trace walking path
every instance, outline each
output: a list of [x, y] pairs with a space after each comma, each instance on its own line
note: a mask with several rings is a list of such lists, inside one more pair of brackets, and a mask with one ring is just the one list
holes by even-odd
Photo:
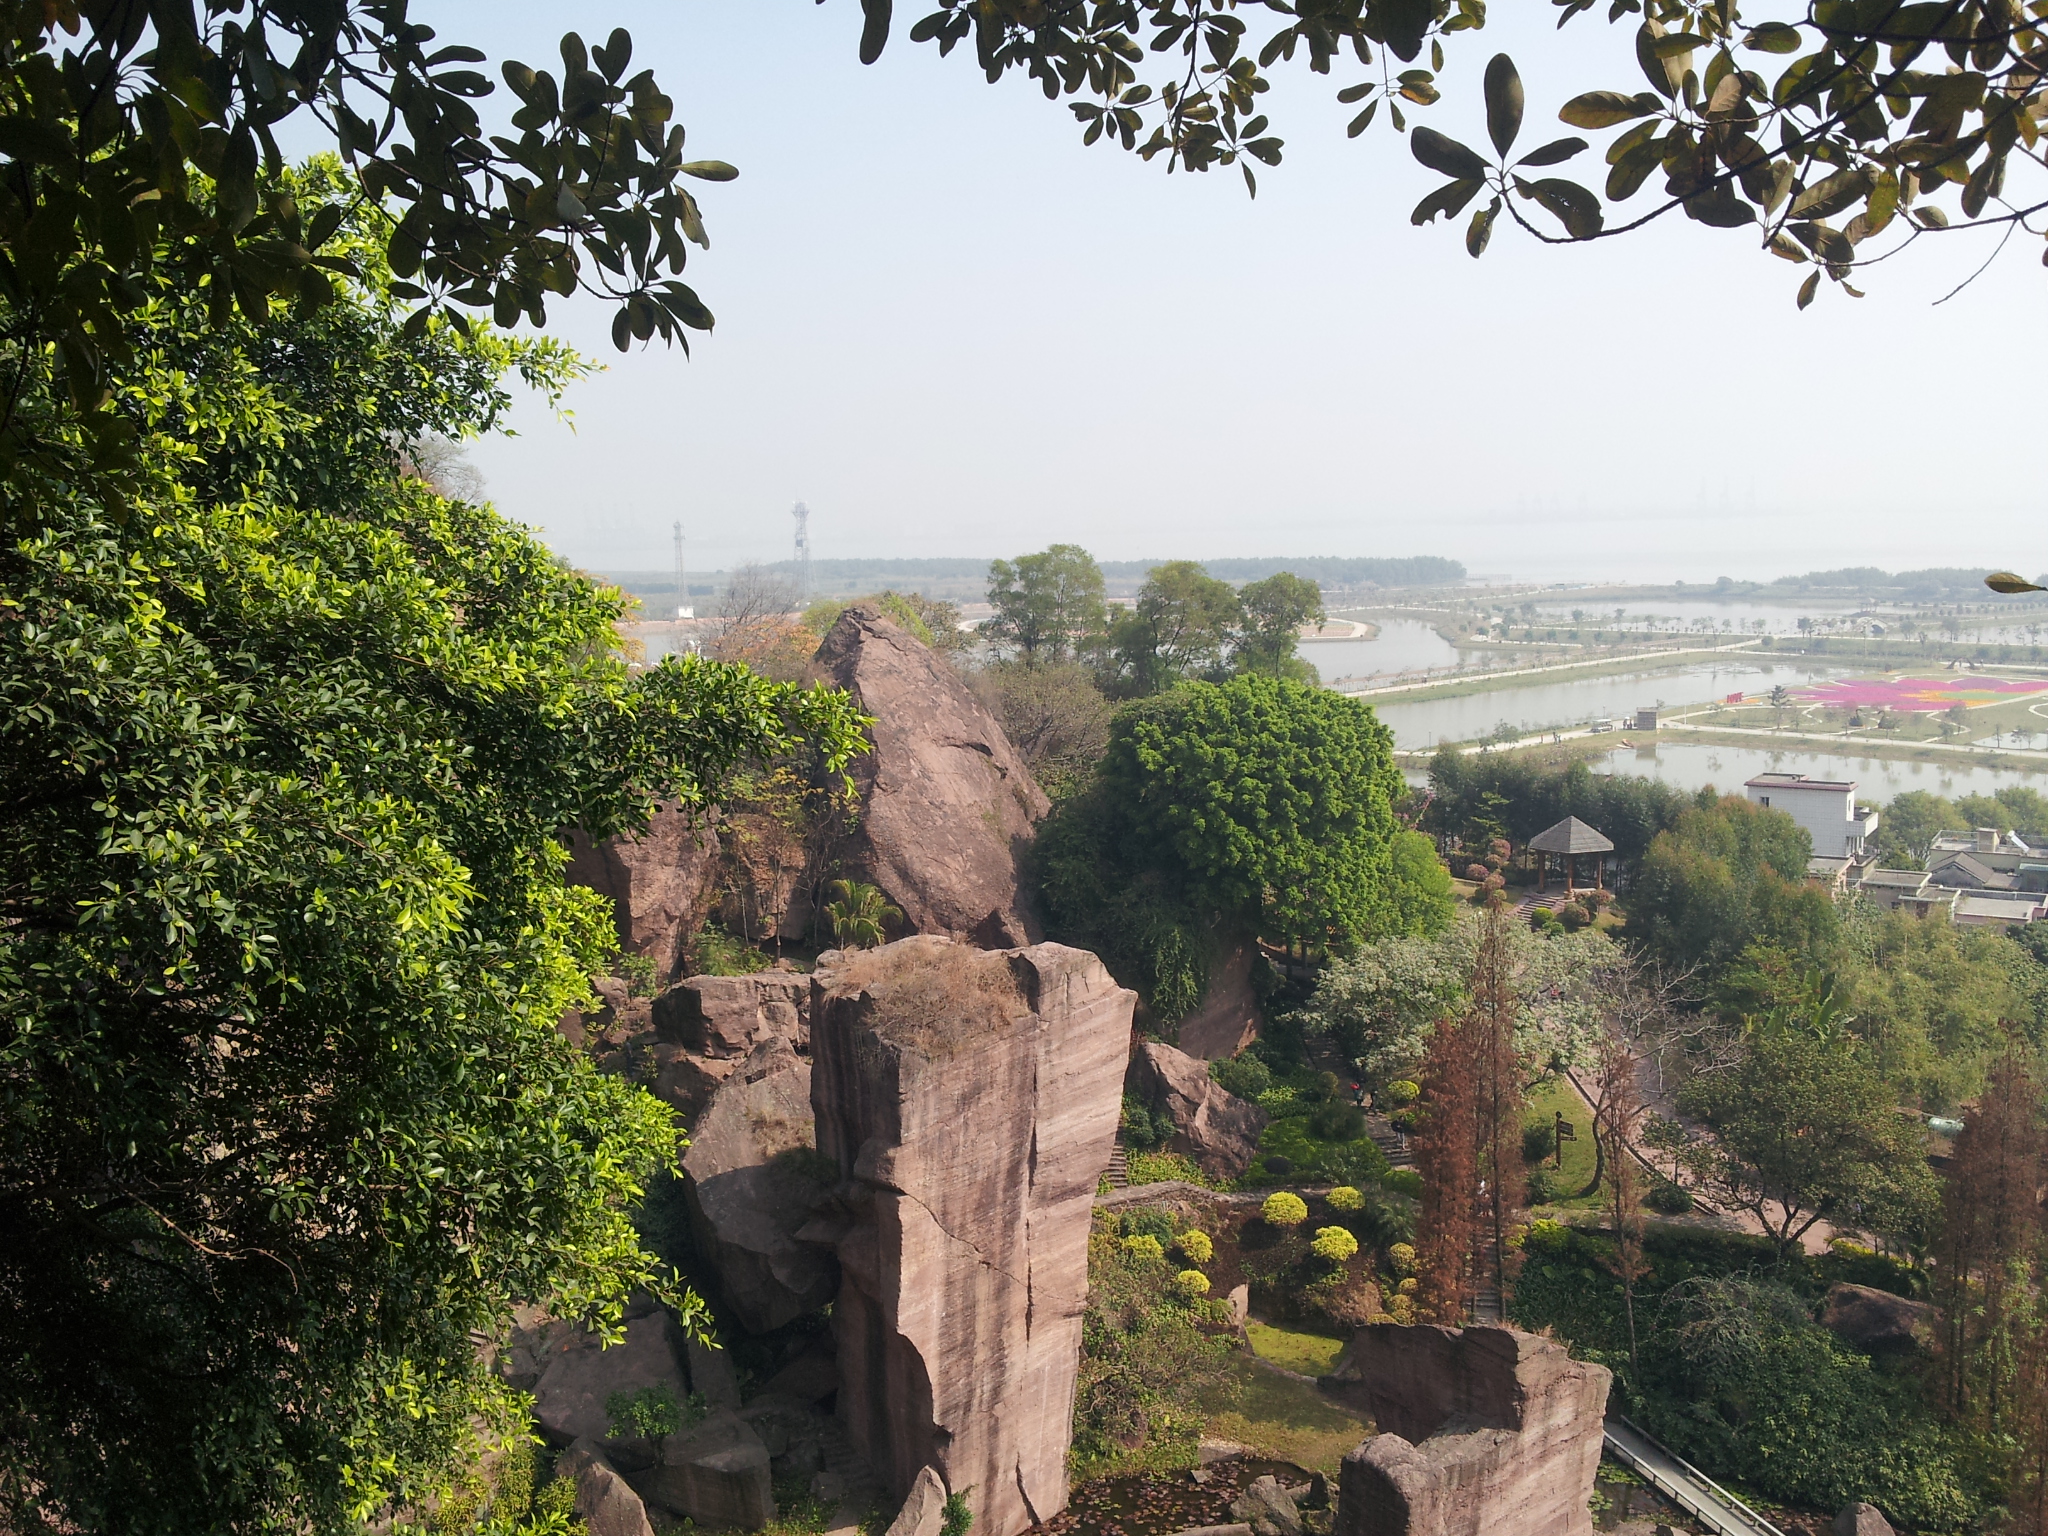
[[1719, 1536], [1784, 1536], [1782, 1530], [1685, 1461], [1673, 1455], [1623, 1417], [1616, 1415], [1606, 1421], [1604, 1438], [1607, 1449], [1659, 1491]]
[[1469, 681], [1492, 682], [1499, 679], [1527, 676], [1577, 669], [1661, 660], [1678, 656], [1719, 653], [1752, 649], [1762, 643], [1757, 638], [1723, 645], [1652, 650], [1628, 655], [1591, 658], [1524, 668], [1496, 670], [1476, 670], [1461, 668], [1424, 681], [1394, 684], [1356, 690], [1344, 689], [1336, 690], [1348, 697], [1372, 697]]
[[1848, 731], [1823, 733], [1711, 724], [1693, 724], [1689, 715], [1660, 718], [1659, 730], [1690, 731], [1766, 739], [1771, 741], [1817, 744], [1841, 753], [1860, 747], [1890, 747], [1907, 750], [1957, 754], [1982, 758], [1994, 755], [2025, 756], [2048, 758], [2048, 749], [2017, 747], [1986, 747], [1972, 743], [1897, 740]]

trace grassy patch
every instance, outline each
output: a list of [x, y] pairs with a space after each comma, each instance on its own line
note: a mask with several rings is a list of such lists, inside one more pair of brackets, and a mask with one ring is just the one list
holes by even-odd
[[1572, 1199], [1592, 1179], [1596, 1158], [1589, 1112], [1569, 1083], [1560, 1078], [1542, 1085], [1530, 1094], [1525, 1120], [1528, 1127], [1551, 1125], [1560, 1112], [1576, 1133], [1575, 1139], [1562, 1142], [1563, 1161], [1560, 1168], [1554, 1157], [1545, 1160], [1541, 1170], [1558, 1197], [1545, 1204], [1566, 1209], [1597, 1207], [1599, 1193]]
[[1263, 1455], [1287, 1461], [1336, 1477], [1343, 1457], [1371, 1434], [1367, 1420], [1327, 1400], [1310, 1385], [1266, 1371], [1250, 1360], [1235, 1362], [1239, 1377], [1236, 1405], [1211, 1416], [1206, 1429], [1210, 1435], [1244, 1443]]
[[1344, 1339], [1322, 1334], [1280, 1329], [1256, 1321], [1247, 1324], [1252, 1349], [1262, 1358], [1285, 1369], [1313, 1377], [1328, 1373], [1344, 1346]]

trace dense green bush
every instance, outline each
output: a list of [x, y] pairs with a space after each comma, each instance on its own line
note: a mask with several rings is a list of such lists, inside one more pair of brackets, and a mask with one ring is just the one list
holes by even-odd
[[1267, 1197], [1261, 1208], [1261, 1217], [1267, 1224], [1275, 1227], [1288, 1228], [1299, 1226], [1308, 1216], [1308, 1207], [1300, 1196], [1288, 1191], [1279, 1191]]
[[1210, 1074], [1226, 1091], [1248, 1101], [1256, 1102], [1272, 1085], [1272, 1074], [1266, 1063], [1254, 1054], [1246, 1053], [1236, 1057], [1215, 1061], [1210, 1064]]

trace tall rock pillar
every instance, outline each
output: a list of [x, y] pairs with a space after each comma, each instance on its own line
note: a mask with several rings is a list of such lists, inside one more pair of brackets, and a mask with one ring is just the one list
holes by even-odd
[[838, 1410], [853, 1440], [895, 1498], [904, 1498], [926, 1465], [973, 1506], [977, 1536], [1011, 1536], [1063, 1509], [1093, 1198], [1118, 1122], [1134, 994], [1118, 987], [1092, 954], [1053, 944], [990, 953], [937, 937], [917, 937], [820, 967], [812, 1002], [813, 1096], [819, 1152], [836, 1160], [843, 1174], [835, 1207], [803, 1235], [835, 1242], [844, 1278], [834, 1312], [841, 1379]]

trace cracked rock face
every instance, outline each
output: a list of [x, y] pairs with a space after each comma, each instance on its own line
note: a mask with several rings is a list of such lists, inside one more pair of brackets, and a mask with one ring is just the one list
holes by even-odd
[[860, 823], [841, 853], [846, 864], [885, 892], [915, 933], [952, 935], [992, 948], [1031, 943], [1039, 930], [1020, 889], [1019, 857], [1050, 805], [1003, 731], [951, 667], [872, 606], [848, 608], [824, 641], [817, 656], [836, 684], [851, 691], [876, 722], [871, 731], [873, 750], [851, 765], [861, 802]]
[[1207, 1063], [1171, 1046], [1147, 1041], [1132, 1059], [1128, 1074], [1130, 1090], [1152, 1108], [1167, 1113], [1176, 1129], [1168, 1148], [1191, 1158], [1206, 1174], [1231, 1180], [1242, 1174], [1258, 1151], [1259, 1137], [1270, 1119], [1262, 1109], [1228, 1092], [1209, 1075]]
[[702, 913], [720, 847], [713, 830], [679, 808], [663, 806], [646, 829], [636, 837], [616, 836], [594, 845], [580, 830], [569, 833], [571, 860], [564, 875], [570, 883], [589, 887], [613, 899], [621, 949], [654, 961], [660, 981], [670, 981], [682, 962], [682, 941]]
[[693, 1131], [722, 1084], [736, 1073], [756, 1048], [771, 1040], [783, 1040], [800, 1055], [808, 1052], [810, 977], [792, 972], [768, 971], [738, 977], [695, 976], [656, 997], [650, 1010], [653, 1033], [645, 1076], [656, 1095], [680, 1110]]
[[1359, 1329], [1322, 1386], [1371, 1417], [1382, 1432], [1345, 1456], [1335, 1536], [1478, 1536], [1511, 1531], [1520, 1536], [1593, 1536], [1588, 1506], [1602, 1450], [1604, 1409], [1612, 1375], [1602, 1366], [1572, 1360], [1558, 1343], [1505, 1327], [1456, 1328], [1375, 1324]]
[[1013, 1536], [1063, 1508], [1093, 1196], [1117, 1126], [1134, 994], [1118, 987], [1092, 954], [1052, 944], [989, 954], [938, 938], [922, 937], [840, 959], [816, 978], [811, 1020], [818, 1150], [850, 1175], [804, 1236], [834, 1244], [844, 1277], [834, 1312], [841, 1380], [837, 1413], [892, 1498], [906, 1498], [926, 1467], [973, 1506], [975, 1536]]
[[837, 1278], [831, 1255], [794, 1237], [833, 1182], [821, 1169], [814, 1148], [811, 1096], [812, 1069], [780, 1035], [771, 1035], [725, 1080], [693, 1127], [684, 1165], [692, 1217], [701, 1249], [717, 1270], [730, 1306], [748, 1332], [766, 1333], [824, 1305], [833, 1298]]

